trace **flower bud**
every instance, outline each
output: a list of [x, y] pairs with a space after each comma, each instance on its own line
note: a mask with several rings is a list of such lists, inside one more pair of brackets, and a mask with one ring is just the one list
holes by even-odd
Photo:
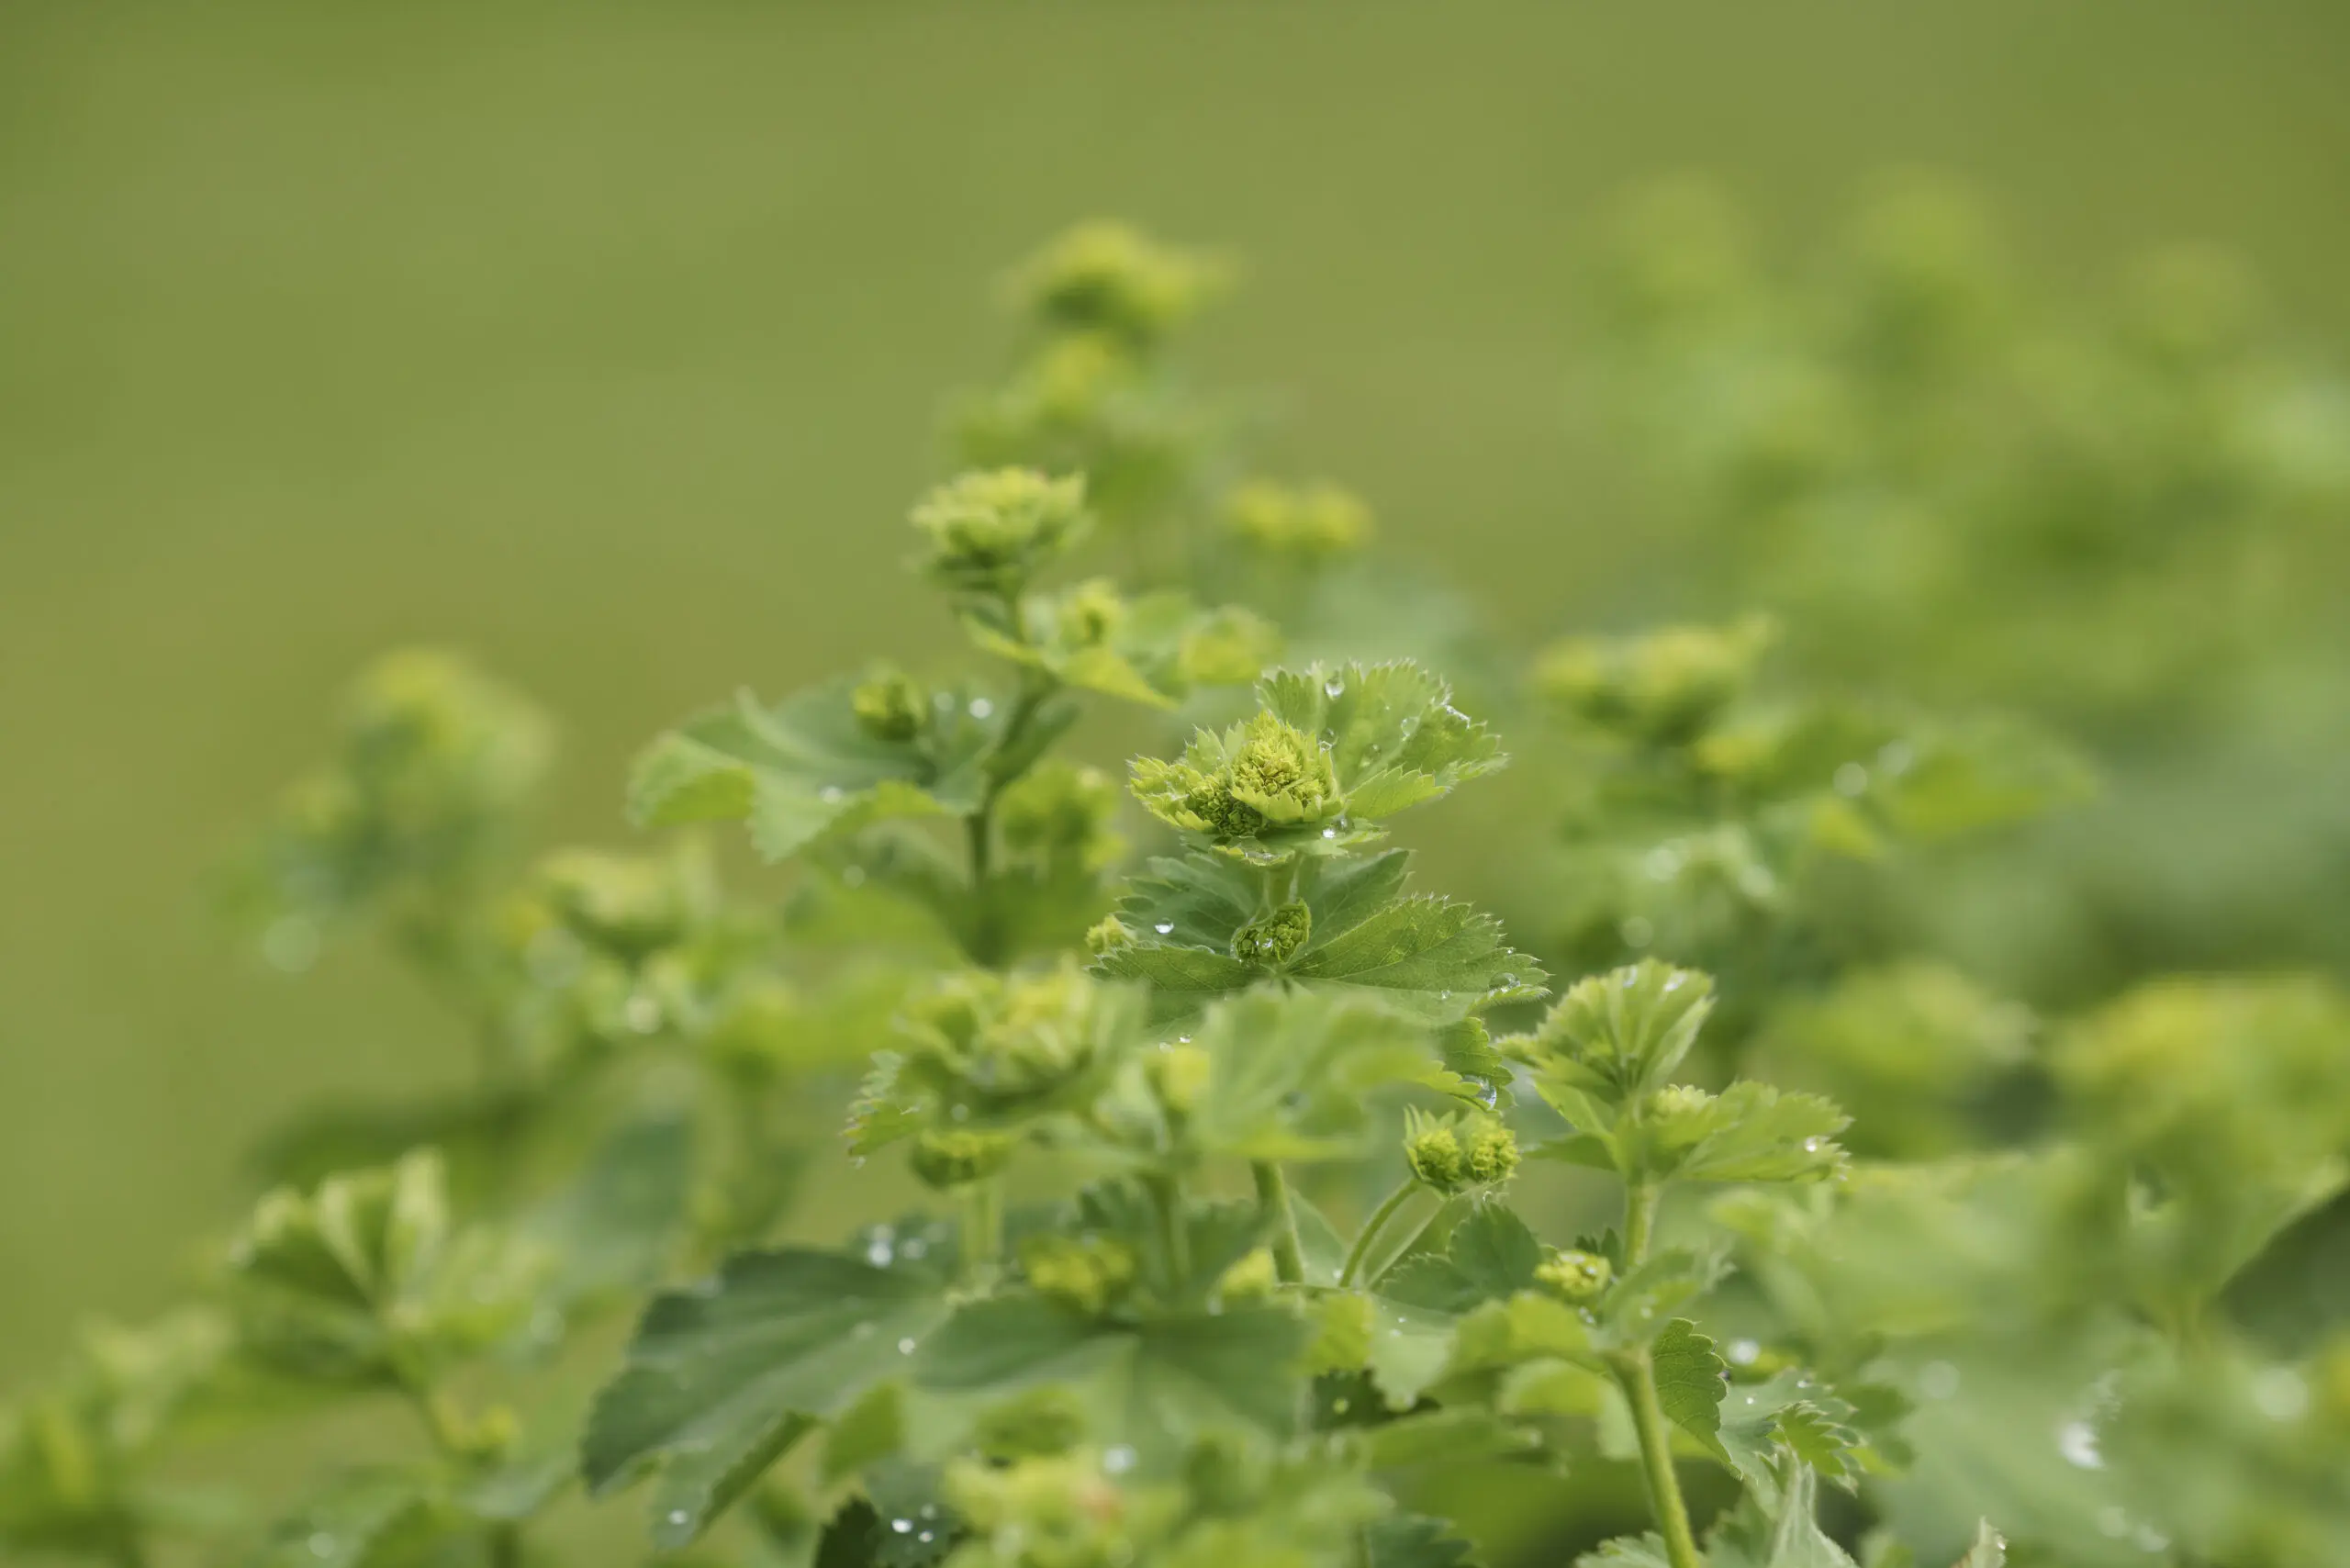
[[1058, 627], [1063, 642], [1073, 647], [1092, 647], [1108, 642], [1125, 622], [1128, 608], [1113, 583], [1107, 579], [1091, 579], [1069, 589], [1058, 601]]
[[1469, 1136], [1466, 1151], [1466, 1168], [1470, 1181], [1482, 1185], [1493, 1185], [1507, 1181], [1515, 1172], [1520, 1159], [1516, 1139], [1509, 1129], [1496, 1123], [1477, 1126]]
[[1090, 954], [1098, 958], [1133, 946], [1135, 939], [1133, 933], [1114, 914], [1105, 917], [1087, 931], [1084, 943]]
[[1404, 1148], [1405, 1159], [1414, 1177], [1425, 1185], [1443, 1193], [1451, 1193], [1461, 1184], [1466, 1166], [1458, 1137], [1450, 1125], [1437, 1123], [1408, 1133]]
[[920, 684], [899, 671], [883, 669], [856, 688], [852, 694], [852, 710], [861, 730], [877, 739], [899, 743], [912, 740], [925, 729], [930, 716], [929, 695]]
[[1122, 1299], [1136, 1279], [1136, 1260], [1132, 1250], [1122, 1243], [1099, 1238], [1071, 1238], [1056, 1234], [1043, 1234], [1027, 1238], [1019, 1247], [1020, 1261], [1030, 1286], [1039, 1294], [1087, 1316], [1096, 1316]]
[[1225, 502], [1225, 522], [1230, 533], [1268, 554], [1322, 558], [1358, 550], [1368, 542], [1372, 529], [1369, 510], [1357, 496], [1329, 484], [1292, 487], [1259, 481], [1239, 487]]
[[924, 535], [927, 548], [922, 564], [934, 580], [957, 592], [994, 596], [1016, 594], [1036, 569], [1063, 552], [1081, 535], [1088, 524], [1081, 476], [1055, 479], [1030, 469], [1008, 468], [969, 473], [933, 490], [913, 510], [911, 521]]
[[1277, 966], [1287, 962], [1304, 946], [1311, 933], [1311, 913], [1304, 902], [1292, 902], [1238, 929], [1229, 946], [1233, 957], [1243, 961]]
[[1008, 1162], [1013, 1148], [1013, 1138], [1004, 1134], [956, 1129], [925, 1131], [916, 1141], [911, 1159], [915, 1175], [931, 1188], [944, 1190], [967, 1185], [994, 1174]]
[[1576, 1249], [1551, 1251], [1535, 1269], [1536, 1281], [1568, 1301], [1580, 1304], [1594, 1300], [1606, 1291], [1612, 1280], [1613, 1265], [1606, 1256]]
[[1714, 1102], [1715, 1096], [1702, 1088], [1685, 1084], [1673, 1084], [1662, 1088], [1650, 1096], [1647, 1105], [1649, 1119], [1662, 1123], [1692, 1119], [1704, 1114]]

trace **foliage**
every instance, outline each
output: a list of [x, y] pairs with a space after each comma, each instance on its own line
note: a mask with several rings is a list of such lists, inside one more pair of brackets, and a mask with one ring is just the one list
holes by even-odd
[[[2349, 1534], [2350, 1350], [2334, 1302], [2287, 1314], [2246, 1305], [2350, 1181], [2350, 1001], [2319, 977], [2148, 979], [2068, 1017], [2043, 1017], [1893, 930], [1860, 944], [1841, 868], [1956, 853], [2087, 795], [2088, 768], [2031, 724], [1765, 683], [1763, 622], [1568, 639], [1525, 663], [1449, 618], [1447, 590], [1378, 560], [1367, 510], [1341, 490], [1249, 475], [1235, 424], [1175, 375], [1172, 342], [1224, 273], [1117, 227], [1085, 228], [1017, 274], [1025, 357], [956, 421], [973, 466], [913, 505], [914, 567], [969, 642], [969, 671], [867, 663], [777, 702], [742, 695], [653, 739], [629, 780], [628, 813], [666, 846], [512, 858], [547, 729], [526, 704], [448, 655], [401, 655], [362, 678], [341, 747], [266, 830], [238, 886], [273, 963], [302, 969], [338, 929], [375, 924], [481, 1042], [474, 1081], [434, 1102], [321, 1112], [270, 1141], [262, 1194], [190, 1307], [142, 1330], [93, 1329], [78, 1360], [0, 1419], [0, 1539], [11, 1550], [145, 1563], [159, 1551], [359, 1568], [560, 1561], [550, 1514], [645, 1487], [648, 1548], [695, 1561], [843, 1568], [1460, 1568], [1514, 1547], [1475, 1484], [1505, 1475], [1551, 1502], [1543, 1550], [1600, 1568], [2319, 1562]], [[201, 1506], [173, 1467], [207, 1433], [388, 1397], [423, 1434], [405, 1459], [342, 1454], [260, 1519]], [[1501, 801], [1502, 739], [1478, 693], [1528, 724], [1539, 813], [1480, 819], [1533, 921], [1522, 952], [1492, 913], [1416, 886], [1394, 832], [1460, 790]], [[1897, 381], [1960, 351], [1991, 309], [1896, 233], [1855, 303], [1854, 371]], [[1721, 258], [1687, 247], [1625, 278], [1623, 308], [1675, 357], [1718, 352], [1684, 322], [1724, 308]], [[1822, 393], [1825, 425], [1778, 430], [1738, 471], [1781, 498], [1876, 408]], [[1148, 742], [1120, 789], [1081, 722], [1110, 701]], [[730, 891], [709, 823], [784, 870], [780, 899]], [[854, 1177], [795, 1217], [801, 1174], [844, 1123]], [[2210, 345], [2178, 334], [2132, 351], [2201, 366]], [[1409, 644], [1470, 666], [1459, 695]], [[643, 1304], [624, 1349], [597, 1327]]]

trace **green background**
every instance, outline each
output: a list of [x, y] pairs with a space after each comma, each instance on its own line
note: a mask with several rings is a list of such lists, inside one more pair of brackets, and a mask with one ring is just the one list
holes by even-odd
[[344, 955], [299, 985], [261, 971], [218, 925], [205, 879], [320, 740], [334, 689], [373, 651], [413, 640], [462, 646], [552, 705], [566, 731], [554, 832], [615, 839], [623, 761], [659, 724], [746, 678], [773, 692], [891, 643], [917, 658], [946, 638], [898, 567], [905, 501], [937, 468], [941, 398], [998, 368], [1006, 343], [987, 287], [1007, 263], [1074, 218], [1112, 214], [1243, 257], [1247, 285], [1197, 346], [1202, 378], [1276, 392], [1281, 465], [1358, 485], [1401, 549], [1438, 557], [1526, 637], [1673, 599], [1674, 562], [1654, 552], [1618, 465], [1569, 420], [1578, 270], [1606, 204], [1650, 175], [1713, 173], [1787, 246], [1819, 233], [1874, 174], [1919, 163], [1970, 178], [2005, 210], [2032, 273], [2087, 293], [2143, 245], [2185, 236], [2229, 242], [2255, 259], [2284, 317], [2327, 342], [2350, 323], [2350, 6], [2117, 3], [1500, 5], [1099, 4], [237, 6], [9, 0], [0, 6], [0, 1387], [50, 1361], [82, 1313], [137, 1316], [165, 1304], [243, 1198], [240, 1152], [258, 1127], [320, 1094], [416, 1085], [456, 1073], [461, 1042], [387, 968]]

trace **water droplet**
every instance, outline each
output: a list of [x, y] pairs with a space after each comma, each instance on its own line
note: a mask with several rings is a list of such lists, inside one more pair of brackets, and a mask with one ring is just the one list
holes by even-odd
[[920, 1238], [912, 1238], [906, 1240], [900, 1249], [901, 1255], [907, 1259], [918, 1260], [926, 1255], [927, 1243]]
[[691, 1516], [686, 1509], [675, 1509], [666, 1514], [666, 1522], [673, 1526], [683, 1527], [689, 1524]]
[[1672, 881], [1682, 868], [1683, 859], [1681, 851], [1671, 846], [1661, 846], [1650, 851], [1644, 858], [1644, 868], [1650, 879], [1660, 883]]
[[1626, 946], [1637, 949], [1645, 947], [1652, 941], [1654, 935], [1653, 923], [1646, 917], [1635, 915], [1625, 918], [1619, 924], [1619, 934]]
[[332, 1535], [323, 1532], [312, 1534], [308, 1540], [307, 1546], [311, 1554], [321, 1559], [331, 1557], [338, 1551], [339, 1543]]
[[1326, 840], [1337, 838], [1337, 829], [1333, 827], [1325, 827], [1322, 831], [1321, 836]]
[[1114, 1445], [1104, 1450], [1102, 1462], [1102, 1468], [1107, 1473], [1117, 1474], [1125, 1473], [1133, 1468], [1136, 1460], [1136, 1450], [1128, 1445]]
[[1731, 1341], [1727, 1350], [1727, 1359], [1733, 1364], [1742, 1366], [1751, 1365], [1759, 1358], [1761, 1347], [1755, 1339], [1741, 1338]]
[[903, 1534], [910, 1533], [913, 1530], [913, 1524], [910, 1519], [901, 1518], [890, 1520], [890, 1528], [893, 1532]]
[[850, 866], [844, 868], [840, 874], [840, 879], [844, 885], [852, 889], [861, 887], [867, 879], [867, 874], [863, 867]]
[[1934, 1361], [1920, 1368], [1918, 1378], [1918, 1388], [1925, 1397], [1935, 1399], [1948, 1399], [1955, 1396], [1961, 1385], [1961, 1375], [1956, 1366], [1945, 1361]]
[[2057, 1429], [2056, 1441], [2058, 1450], [2067, 1462], [2083, 1469], [2095, 1470], [2104, 1468], [2096, 1429], [2086, 1420], [2075, 1420], [2064, 1424]]
[[1170, 921], [1154, 924], [1154, 931], [1162, 935], [1170, 934], [1174, 928], [1174, 924]]
[[934, 1504], [925, 1504], [918, 1511], [918, 1517], [925, 1521], [936, 1518], [938, 1512], [937, 1506]]
[[1339, 698], [1345, 690], [1344, 681], [1337, 677], [1332, 677], [1325, 682], [1324, 689], [1326, 697], [1333, 700]]
[[1807, 1153], [1817, 1153], [1819, 1149], [1822, 1141], [1817, 1137], [1806, 1137], [1803, 1148]]
[[844, 791], [837, 786], [826, 785], [820, 790], [820, 801], [828, 804], [839, 802], [843, 799]]
[[911, 1355], [916, 1348], [916, 1340], [911, 1337], [900, 1338], [897, 1346], [898, 1351], [902, 1355]]
[[978, 720], [985, 720], [990, 717], [994, 710], [992, 702], [985, 698], [975, 698], [968, 703], [968, 711], [971, 717]]
[[923, 1543], [930, 1543], [935, 1539], [933, 1530], [923, 1529], [919, 1532], [916, 1537], [917, 1541]]
[[1855, 762], [1847, 762], [1837, 768], [1833, 777], [1833, 785], [1838, 793], [1849, 798], [1856, 797], [1864, 792], [1868, 785], [1868, 773], [1864, 767]]
[[894, 1249], [890, 1240], [886, 1238], [878, 1237], [868, 1244], [865, 1254], [869, 1264], [878, 1268], [887, 1268], [894, 1260]]
[[1915, 760], [1914, 749], [1906, 742], [1897, 740], [1886, 743], [1879, 751], [1877, 760], [1880, 770], [1890, 776], [1898, 776], [1908, 771]]

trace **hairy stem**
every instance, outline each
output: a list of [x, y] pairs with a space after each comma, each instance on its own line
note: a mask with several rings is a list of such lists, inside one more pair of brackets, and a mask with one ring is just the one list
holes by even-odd
[[1407, 1177], [1378, 1206], [1365, 1223], [1349, 1250], [1341, 1270], [1339, 1282], [1341, 1286], [1353, 1284], [1369, 1253], [1371, 1243], [1384, 1228], [1396, 1212], [1416, 1189], [1418, 1184], [1416, 1179]]
[[1661, 1186], [1646, 1181], [1635, 1181], [1627, 1185], [1624, 1239], [1625, 1265], [1628, 1271], [1646, 1260], [1650, 1251], [1654, 1223], [1662, 1194]]
[[1655, 1385], [1651, 1363], [1645, 1350], [1628, 1353], [1616, 1363], [1617, 1378], [1631, 1408], [1647, 1488], [1671, 1568], [1703, 1568], [1671, 1452], [1669, 1425]]
[[1270, 1216], [1271, 1248], [1278, 1279], [1284, 1283], [1295, 1284], [1304, 1282], [1303, 1253], [1292, 1203], [1283, 1170], [1276, 1160], [1252, 1161], [1251, 1171], [1261, 1211]]

